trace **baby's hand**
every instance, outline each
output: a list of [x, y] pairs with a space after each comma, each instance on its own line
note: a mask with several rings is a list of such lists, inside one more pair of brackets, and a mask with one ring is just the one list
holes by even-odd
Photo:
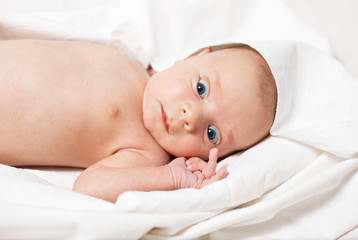
[[217, 173], [215, 172], [217, 164], [217, 157], [218, 149], [214, 148], [210, 150], [209, 157], [209, 161], [207, 162], [201, 159], [196, 157], [188, 159], [182, 157], [174, 159], [171, 163], [170, 162], [167, 166], [171, 173], [174, 184], [174, 189], [187, 188], [195, 188], [199, 189], [209, 184], [224, 178], [226, 174], [226, 168], [221, 168]]

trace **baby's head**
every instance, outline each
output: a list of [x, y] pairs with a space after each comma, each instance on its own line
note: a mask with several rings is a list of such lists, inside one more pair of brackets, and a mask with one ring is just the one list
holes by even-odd
[[202, 49], [186, 59], [179, 61], [173, 66], [152, 76], [146, 87], [143, 99], [143, 117], [145, 126], [164, 150], [175, 156], [191, 157], [196, 156], [207, 160], [209, 151], [213, 147], [218, 148], [220, 157], [251, 147], [268, 135], [274, 119], [277, 99], [276, 85], [270, 69], [266, 62], [258, 52], [246, 45], [238, 45], [228, 48], [224, 46], [216, 50], [210, 47]]

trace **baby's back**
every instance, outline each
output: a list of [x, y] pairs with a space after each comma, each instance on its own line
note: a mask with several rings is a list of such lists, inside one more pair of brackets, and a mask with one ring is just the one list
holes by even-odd
[[132, 136], [148, 139], [148, 144], [154, 142], [143, 126], [141, 108], [143, 91], [149, 77], [142, 67], [117, 49], [111, 47], [77, 42], [45, 41], [19, 40], [17, 41], [0, 41], [0, 50], [0, 163], [12, 165], [54, 165], [86, 167], [112, 154], [122, 148], [141, 148]]

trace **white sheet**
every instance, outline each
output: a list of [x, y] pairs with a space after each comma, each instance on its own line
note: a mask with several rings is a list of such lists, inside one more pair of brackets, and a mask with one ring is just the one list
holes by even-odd
[[[167, 192], [129, 192], [119, 196], [116, 205], [70, 191], [71, 185], [80, 171], [62, 169], [19, 169], [0, 165], [0, 239], [15, 238], [105, 239], [116, 238], [131, 239], [142, 238], [151, 239], [170, 238], [187, 239], [203, 236], [228, 239], [273, 238], [337, 238], [358, 225], [358, 155], [346, 159], [306, 143], [280, 136], [269, 138], [246, 152], [234, 155], [221, 162], [219, 166], [227, 166], [229, 173], [228, 177], [201, 190], [189, 189]], [[236, 1], [203, 0], [199, 1], [119, 1], [117, 5], [106, 5], [81, 11], [49, 13], [0, 13], [0, 35], [3, 39], [30, 38], [71, 39], [114, 44], [133, 56], [145, 66], [150, 62], [156, 69], [161, 70], [200, 47], [221, 42], [293, 39], [307, 42], [329, 53], [329, 49], [326, 40], [309, 28], [280, 1]]]

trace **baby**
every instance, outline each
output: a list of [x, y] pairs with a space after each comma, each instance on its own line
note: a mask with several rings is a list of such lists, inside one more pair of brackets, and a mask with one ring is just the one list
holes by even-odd
[[[254, 145], [268, 135], [274, 119], [276, 104], [276, 85], [268, 65], [258, 52], [246, 45], [226, 45], [204, 48], [160, 73], [151, 72], [152, 76], [138, 63], [114, 47], [81, 42], [32, 40], [0, 41], [0, 84], [0, 163], [15, 166], [41, 165], [79, 167], [86, 168], [74, 183], [74, 190], [83, 193], [114, 202], [121, 193], [131, 190], [170, 190], [189, 187], [200, 188], [225, 177], [226, 169], [216, 170], [217, 159]], [[178, 157], [171, 161], [173, 155]]]

